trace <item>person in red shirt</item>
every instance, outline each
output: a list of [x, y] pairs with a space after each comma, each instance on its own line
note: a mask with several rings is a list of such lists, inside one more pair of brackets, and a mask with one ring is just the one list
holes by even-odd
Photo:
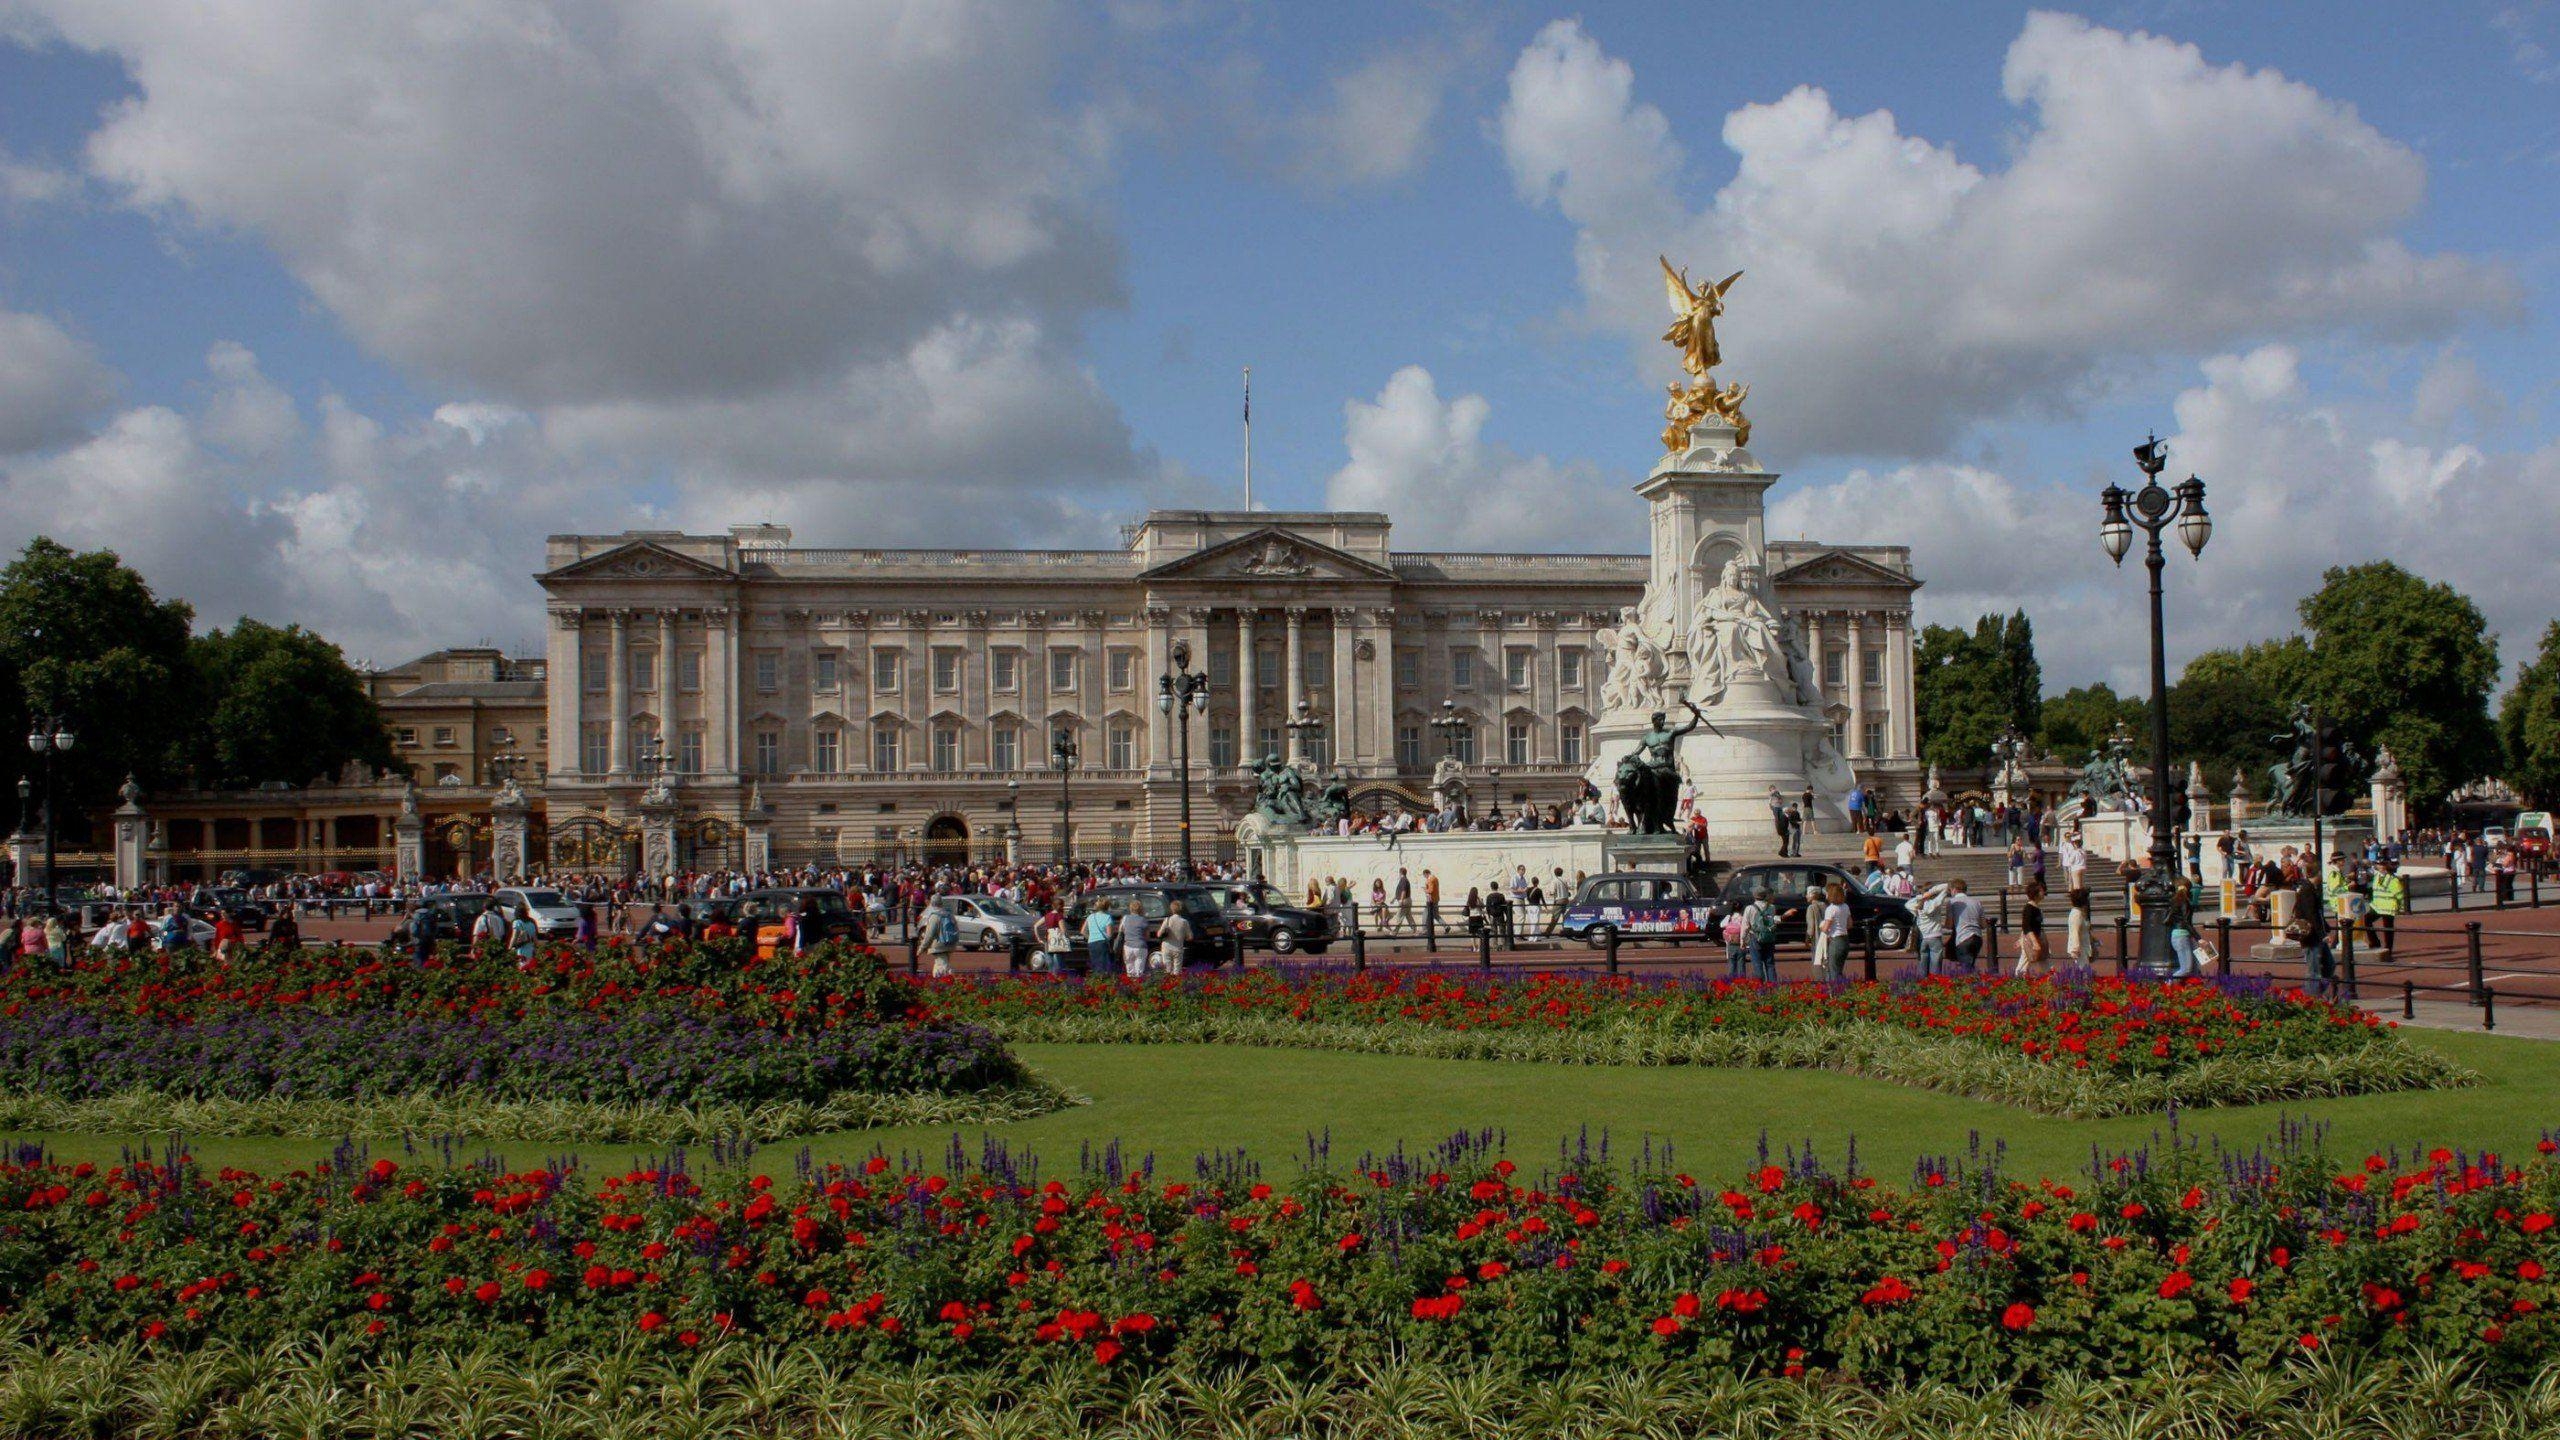
[[226, 911], [218, 911], [214, 929], [215, 935], [214, 954], [217, 962], [227, 964], [233, 956], [242, 932], [236, 920]]

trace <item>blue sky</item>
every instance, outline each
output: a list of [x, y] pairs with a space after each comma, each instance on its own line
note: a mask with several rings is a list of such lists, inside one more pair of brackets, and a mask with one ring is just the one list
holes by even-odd
[[2323, 565], [2387, 556], [2473, 591], [2515, 660], [2560, 604], [2542, 539], [2560, 511], [2549, 307], [2560, 218], [2560, 5], [2124, 5], [2045, 13], [2015, 6], [1262, 5], [1153, 0], [1097, 5], [428, 5], [387, 9], [256, 0], [0, 0], [0, 544], [41, 532], [119, 548], [216, 623], [242, 612], [315, 623], [365, 654], [535, 633], [538, 538], [547, 530], [787, 519], [811, 542], [1094, 544], [1145, 504], [1235, 501], [1239, 368], [1254, 366], [1257, 499], [1270, 506], [1383, 505], [1410, 545], [1632, 549], [1667, 366], [1651, 255], [1746, 277], [1731, 300], [1726, 374], [1752, 382], [1778, 533], [1913, 544], [1930, 620], [2026, 604], [2057, 682], [2130, 677], [2128, 578], [2093, 573], [2091, 493], [2149, 427], [2168, 434], [2222, 500], [2223, 539], [2180, 583], [2181, 652], [2276, 632]]

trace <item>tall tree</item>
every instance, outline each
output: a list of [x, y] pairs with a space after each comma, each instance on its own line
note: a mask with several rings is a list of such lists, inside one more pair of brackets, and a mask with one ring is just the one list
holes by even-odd
[[[128, 771], [150, 784], [173, 775], [187, 728], [198, 711], [187, 654], [192, 611], [184, 602], [158, 600], [144, 578], [108, 551], [78, 552], [40, 535], [0, 575], [0, 712], [10, 738], [26, 735], [32, 715], [57, 711], [67, 718], [78, 743], [55, 769], [70, 811], [105, 800]], [[6, 743], [10, 774], [26, 773], [31, 758], [22, 742]]]
[[2560, 803], [2560, 620], [2547, 625], [2534, 658], [2521, 670], [2516, 684], [2502, 700], [2498, 718], [2505, 767], [2504, 778], [2520, 794], [2544, 808]]
[[2120, 723], [2136, 737], [2138, 763], [2147, 763], [2148, 735], [2146, 727], [2147, 705], [2136, 698], [2118, 695], [2108, 683], [2100, 682], [2079, 687], [2042, 702], [2039, 746], [2044, 752], [2078, 763], [2090, 750], [2102, 747]]
[[336, 772], [350, 760], [381, 768], [392, 764], [393, 748], [379, 708], [337, 646], [297, 626], [275, 627], [243, 616], [229, 631], [212, 631], [193, 642], [192, 659], [206, 703], [195, 745], [199, 777], [222, 786], [247, 786], [269, 781], [303, 782]]
[[2172, 751], [2176, 758], [2198, 762], [2216, 796], [2225, 794], [2235, 772], [2245, 772], [2252, 795], [2264, 802], [2268, 795], [2267, 769], [2281, 757], [2275, 737], [2284, 731], [2292, 704], [2310, 696], [2310, 650], [2299, 636], [2204, 652], [2190, 660], [2169, 693]]
[[2487, 702], [2498, 675], [2496, 645], [2476, 604], [2448, 585], [2428, 581], [2387, 561], [2328, 569], [2321, 589], [2300, 604], [2301, 619], [2314, 636], [2309, 671], [2311, 698], [2367, 753], [2387, 744], [2407, 779], [2412, 807], [2423, 815], [2442, 809], [2454, 787], [2497, 769], [2500, 749]]
[[2022, 734], [2034, 735], [2041, 703], [2033, 688], [2039, 683], [2031, 632], [2022, 611], [2011, 617], [1982, 616], [1970, 632], [1947, 626], [1924, 626], [1915, 653], [1915, 713], [1922, 757], [1954, 776], [1980, 774], [1988, 769], [1991, 745], [2007, 726], [2015, 725]]

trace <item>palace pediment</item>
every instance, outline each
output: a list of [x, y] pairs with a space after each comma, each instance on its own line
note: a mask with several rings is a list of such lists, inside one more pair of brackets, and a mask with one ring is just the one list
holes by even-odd
[[1916, 582], [1911, 578], [1846, 551], [1833, 550], [1820, 553], [1791, 565], [1770, 577], [1773, 583], [1807, 585], [1885, 586], [1898, 590], [1916, 589]]
[[654, 542], [636, 540], [549, 571], [538, 577], [547, 583], [573, 579], [654, 580], [706, 579], [728, 581], [738, 578], [732, 572]]
[[1151, 568], [1137, 577], [1143, 582], [1217, 580], [1224, 581], [1321, 583], [1347, 581], [1395, 581], [1393, 570], [1340, 549], [1276, 527], [1266, 527]]

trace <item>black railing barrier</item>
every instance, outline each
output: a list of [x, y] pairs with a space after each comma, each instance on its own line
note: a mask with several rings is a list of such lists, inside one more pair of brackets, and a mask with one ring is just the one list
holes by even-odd
[[2485, 981], [2481, 921], [2465, 921], [2467, 978], [2474, 1005], [2484, 1005], [2487, 988]]
[[1620, 968], [1620, 936], [1614, 927], [1604, 928], [1604, 963], [1606, 971], [1613, 975], [1618, 973]]

